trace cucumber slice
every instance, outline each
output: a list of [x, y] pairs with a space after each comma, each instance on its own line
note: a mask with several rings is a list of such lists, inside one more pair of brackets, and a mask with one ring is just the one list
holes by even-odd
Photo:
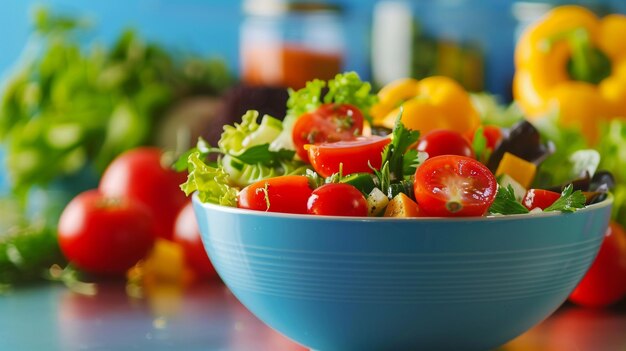
[[377, 179], [369, 173], [353, 173], [341, 179], [339, 182], [349, 184], [353, 186], [363, 193], [365, 196], [369, 195], [372, 190], [378, 185]]
[[384, 212], [389, 202], [387, 195], [377, 188], [373, 188], [373, 189], [367, 197], [368, 209], [368, 216], [381, 216]]
[[502, 174], [502, 175], [498, 177], [498, 182], [500, 186], [504, 187], [508, 187], [508, 185], [511, 185], [514, 191], [515, 196], [516, 200], [521, 202], [525, 195], [527, 191], [527, 189], [523, 187], [523, 186], [510, 176], [506, 174]]

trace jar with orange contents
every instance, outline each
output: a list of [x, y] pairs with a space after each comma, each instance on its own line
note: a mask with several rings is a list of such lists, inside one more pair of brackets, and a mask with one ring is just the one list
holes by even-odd
[[273, 0], [249, 0], [244, 2], [244, 12], [246, 16], [241, 26], [240, 37], [240, 69], [243, 82], [248, 85], [287, 87], [298, 89], [303, 87], [307, 81], [316, 78], [326, 80], [331, 78], [342, 70], [344, 51], [344, 43], [341, 10], [338, 6], [317, 2], [300, 2]]

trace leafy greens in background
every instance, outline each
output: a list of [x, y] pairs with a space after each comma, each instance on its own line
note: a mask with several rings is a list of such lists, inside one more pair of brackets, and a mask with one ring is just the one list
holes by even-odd
[[178, 98], [194, 94], [218, 94], [231, 84], [232, 80], [223, 62], [194, 57], [179, 59], [155, 43], [144, 42], [133, 30], [124, 31], [110, 48], [97, 45], [85, 50], [78, 42], [86, 32], [86, 21], [70, 17], [54, 15], [41, 8], [35, 13], [33, 34], [30, 44], [38, 50], [35, 54], [23, 60], [4, 85], [0, 99], [0, 141], [5, 145], [8, 169], [14, 192], [24, 196], [33, 185], [46, 185], [52, 181], [77, 173], [89, 166], [101, 173], [115, 156], [128, 149], [150, 143], [162, 112]]

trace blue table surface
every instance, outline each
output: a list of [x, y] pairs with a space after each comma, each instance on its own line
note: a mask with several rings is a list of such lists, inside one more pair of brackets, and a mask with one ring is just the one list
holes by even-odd
[[[73, 293], [61, 285], [46, 285], [13, 291], [6, 295], [0, 295], [0, 350], [22, 351], [41, 350], [56, 351], [91, 350], [227, 350], [231, 351], [266, 350], [306, 350], [266, 326], [247, 311], [228, 291], [223, 285], [215, 282], [191, 286], [184, 289], [158, 289], [142, 299], [132, 298], [127, 295], [122, 284], [106, 283], [98, 285], [98, 295], [90, 297]], [[500, 351], [575, 351], [626, 351], [626, 308], [622, 306], [606, 310], [585, 309], [566, 305], [546, 321], [500, 349]]]

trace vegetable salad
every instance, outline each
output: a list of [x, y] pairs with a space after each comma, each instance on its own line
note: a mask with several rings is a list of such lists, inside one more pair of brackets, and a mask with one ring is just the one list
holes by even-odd
[[[187, 181], [180, 186], [188, 195], [196, 191], [200, 201], [260, 211], [321, 215], [351, 216], [426, 217], [475, 216], [520, 214], [547, 211], [573, 212], [591, 203], [603, 200], [612, 185], [612, 177], [592, 181], [600, 160], [598, 152], [591, 150], [580, 151], [576, 165], [579, 178], [547, 188], [534, 186], [539, 167], [555, 150], [554, 143], [544, 141], [538, 129], [528, 122], [521, 122], [507, 129], [481, 123], [478, 110], [468, 94], [448, 79], [404, 80], [392, 83], [375, 96], [369, 83], [361, 81], [355, 72], [347, 72], [327, 82], [313, 80], [302, 89], [289, 91], [288, 112], [283, 121], [271, 116], [261, 116], [255, 111], [248, 111], [238, 125], [226, 126], [216, 148], [200, 140], [197, 146], [182, 156], [176, 166], [189, 172]], [[459, 102], [464, 102], [464, 113], [458, 112]], [[455, 122], [459, 115], [470, 117]], [[391, 124], [390, 114], [396, 114]], [[443, 98], [437, 94], [454, 97]]]

